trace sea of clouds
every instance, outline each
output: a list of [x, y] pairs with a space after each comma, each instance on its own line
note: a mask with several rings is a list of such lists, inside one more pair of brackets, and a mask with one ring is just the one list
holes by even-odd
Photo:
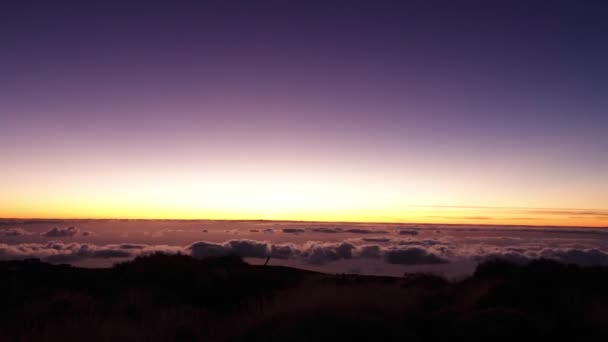
[[[238, 255], [252, 260], [269, 258], [287, 265], [292, 262], [295, 267], [309, 265], [332, 272], [354, 270], [358, 262], [407, 266], [442, 265], [447, 266], [464, 262], [477, 262], [492, 258], [501, 258], [523, 263], [536, 258], [545, 258], [582, 265], [608, 265], [608, 230], [583, 228], [476, 226], [402, 225], [368, 225], [249, 222], [232, 222], [193, 223], [189, 221], [120, 222], [105, 222], [101, 225], [95, 221], [75, 222], [25, 222], [3, 221], [0, 225], [0, 260], [37, 258], [54, 263], [76, 263], [88, 260], [107, 260], [107, 265], [141, 255], [159, 252], [187, 254], [199, 258], [228, 255]], [[326, 266], [343, 261], [349, 261], [349, 270], [336, 269]], [[113, 227], [123, 225], [122, 229], [108, 229], [109, 224]]]

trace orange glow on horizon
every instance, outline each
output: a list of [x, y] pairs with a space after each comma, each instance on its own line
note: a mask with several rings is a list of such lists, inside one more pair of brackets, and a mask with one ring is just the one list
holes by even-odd
[[331, 167], [306, 168], [296, 164], [281, 168], [272, 165], [241, 167], [228, 165], [215, 170], [204, 165], [184, 167], [181, 171], [171, 168], [136, 167], [123, 164], [119, 167], [97, 168], [62, 168], [55, 170], [46, 170], [44, 178], [37, 177], [34, 167], [13, 173], [11, 182], [5, 184], [0, 201], [0, 218], [172, 219], [272, 220], [311, 221], [511, 225], [608, 227], [608, 209], [590, 210], [603, 201], [604, 192], [587, 193], [585, 197], [576, 196], [575, 189], [551, 186], [531, 193], [527, 187], [506, 184], [502, 178], [492, 179], [482, 175], [478, 177], [418, 172], [412, 170], [350, 169]]
[[191, 208], [130, 206], [106, 205], [89, 206], [84, 203], [80, 205], [61, 207], [48, 206], [43, 210], [32, 210], [26, 207], [3, 208], [0, 212], [0, 217], [5, 218], [32, 219], [136, 219], [201, 220], [258, 220], [332, 222], [365, 222], [388, 223], [498, 225], [606, 227], [608, 227], [608, 218], [605, 211], [594, 211], [575, 209], [561, 210], [549, 209], [540, 211], [535, 209], [475, 208], [466, 209], [456, 208], [449, 209], [432, 207], [416, 208], [404, 208], [400, 210], [367, 210], [363, 209], [315, 210], [278, 209], [270, 210], [245, 210], [235, 211], [219, 208], [208, 210], [195, 210]]

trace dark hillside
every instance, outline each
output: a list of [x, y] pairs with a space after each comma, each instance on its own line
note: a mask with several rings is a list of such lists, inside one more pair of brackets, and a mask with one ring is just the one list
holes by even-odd
[[153, 254], [107, 269], [85, 269], [62, 265], [53, 265], [34, 260], [0, 262], [1, 296], [0, 333], [5, 341], [111, 341], [122, 340], [145, 341], [251, 340], [270, 341], [351, 340], [395, 338], [417, 341], [456, 338], [499, 341], [517, 338], [573, 338], [608, 334], [608, 268], [584, 268], [543, 260], [521, 265], [496, 260], [482, 263], [471, 277], [458, 282], [449, 282], [440, 277], [423, 274], [407, 274], [401, 278], [348, 275], [329, 275], [282, 267], [248, 265], [236, 256], [201, 260], [182, 255]]

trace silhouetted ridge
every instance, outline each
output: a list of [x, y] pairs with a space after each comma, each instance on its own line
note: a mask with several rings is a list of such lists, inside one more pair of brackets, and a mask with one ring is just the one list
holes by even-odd
[[150, 254], [106, 269], [90, 269], [48, 264], [38, 260], [0, 261], [0, 286], [3, 309], [0, 313], [0, 335], [6, 341], [19, 340], [104, 341], [108, 340], [183, 341], [285, 341], [387, 339], [422, 341], [452, 339], [510, 341], [518, 338], [555, 339], [573, 339], [608, 334], [605, 318], [608, 314], [608, 269], [603, 267], [580, 267], [541, 259], [523, 265], [500, 260], [482, 262], [471, 277], [453, 282], [432, 274], [409, 273], [400, 278], [341, 274], [330, 275], [283, 267], [250, 265], [234, 255], [199, 260], [186, 255]]

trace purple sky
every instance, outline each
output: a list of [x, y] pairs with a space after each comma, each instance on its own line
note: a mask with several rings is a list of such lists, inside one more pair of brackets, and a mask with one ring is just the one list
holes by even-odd
[[[97, 216], [145, 216], [161, 207], [169, 217], [261, 217], [372, 220], [422, 218], [417, 214], [399, 215], [401, 206], [424, 205], [602, 209], [608, 208], [608, 46], [606, 42], [608, 6], [599, 1], [511, 1], [502, 5], [463, 1], [275, 1], [189, 1], [171, 2], [107, 1], [94, 3], [79, 1], [22, 1], [0, 5], [0, 155], [3, 161], [0, 184], [9, 194], [0, 201], [0, 217]], [[338, 214], [332, 217], [314, 204], [315, 185], [332, 196], [325, 205], [335, 204]], [[606, 225], [606, 216], [555, 219], [552, 223]], [[198, 203], [179, 212], [182, 201], [148, 201], [152, 197], [177, 197]], [[302, 195], [290, 206], [276, 206], [286, 191]], [[259, 206], [248, 205], [264, 188], [273, 193]], [[210, 205], [220, 193], [230, 194], [217, 208]], [[366, 215], [356, 216], [351, 212], [364, 210]]]

